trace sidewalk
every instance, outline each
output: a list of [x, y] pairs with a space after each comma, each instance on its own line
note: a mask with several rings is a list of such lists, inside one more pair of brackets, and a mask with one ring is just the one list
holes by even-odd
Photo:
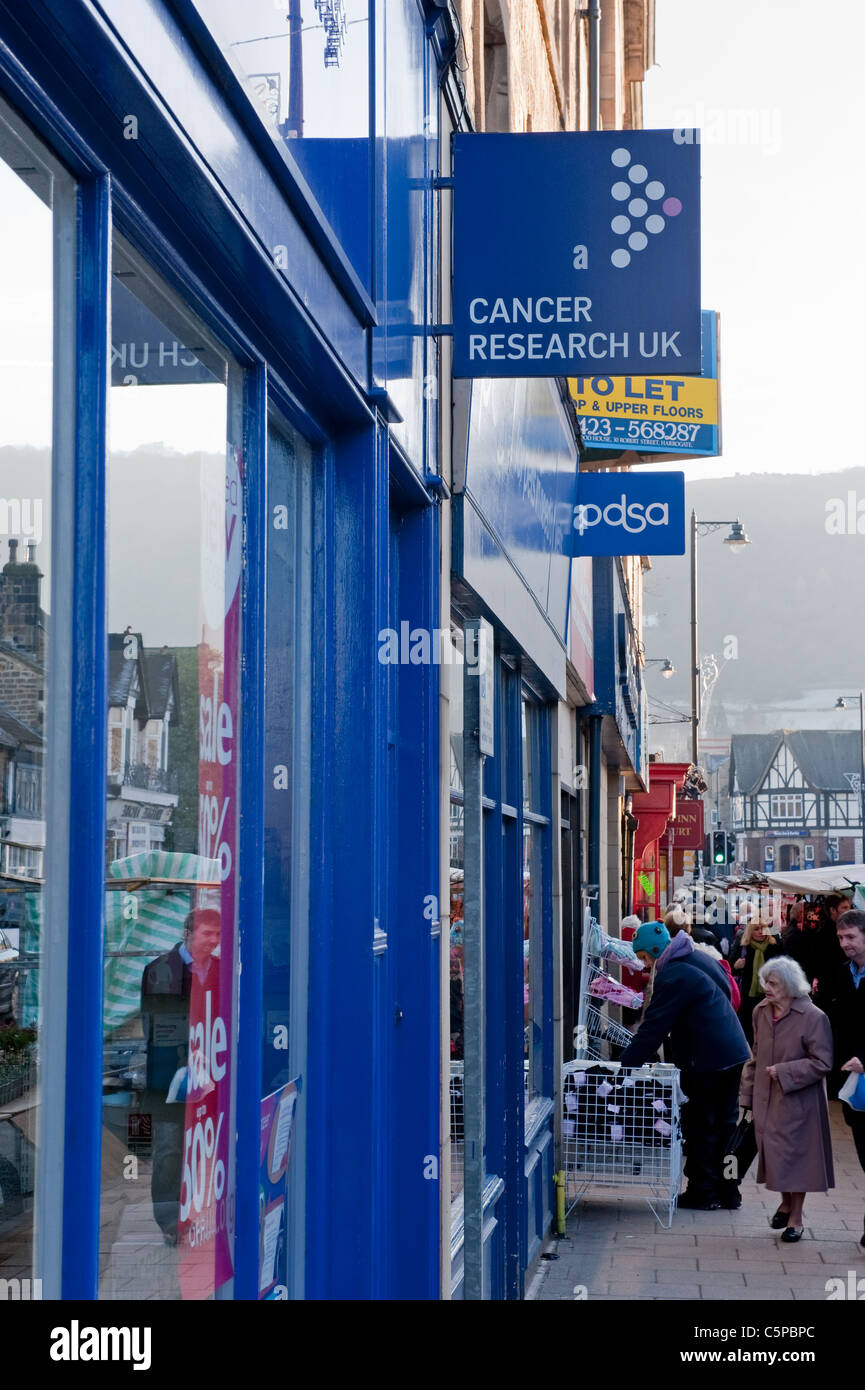
[[668, 1300], [673, 1299], [743, 1301], [827, 1300], [826, 1281], [838, 1277], [847, 1284], [849, 1270], [865, 1279], [865, 1249], [858, 1244], [865, 1216], [865, 1179], [838, 1103], [830, 1104], [836, 1185], [829, 1193], [807, 1196], [804, 1215], [805, 1233], [799, 1244], [785, 1245], [767, 1223], [780, 1198], [755, 1182], [756, 1161], [742, 1185], [743, 1206], [737, 1212], [675, 1212], [671, 1230], [664, 1231], [637, 1192], [623, 1196], [601, 1190], [589, 1191], [570, 1215], [566, 1237], [553, 1241], [550, 1250], [559, 1260], [542, 1261], [540, 1278], [529, 1291], [529, 1298], [574, 1301], [576, 1286], [585, 1286], [587, 1300]]

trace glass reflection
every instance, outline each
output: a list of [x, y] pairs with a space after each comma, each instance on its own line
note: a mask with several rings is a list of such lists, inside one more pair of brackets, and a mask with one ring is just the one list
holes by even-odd
[[168, 293], [126, 244], [116, 239], [113, 264], [108, 535], [108, 748], [102, 1191], [99, 1294], [102, 1298], [209, 1299], [231, 1280], [233, 1236], [233, 1067], [240, 565], [241, 459], [231, 440], [237, 374], [197, 321]]
[[460, 1194], [463, 1187], [464, 1139], [463, 1084], [464, 1050], [464, 919], [463, 908], [464, 886], [463, 677], [464, 634], [460, 628], [453, 627], [450, 634], [451, 654], [449, 698], [450, 752], [450, 926], [449, 956], [450, 1000], [450, 1104], [451, 1142], [451, 1200]]
[[52, 509], [52, 481], [54, 266], [54, 174], [29, 134], [0, 111], [0, 511], [0, 767], [0, 1272], [13, 1298], [40, 1296], [26, 1281], [33, 1279], [33, 1223], [38, 1115], [37, 1066], [42, 1025], [41, 940], [46, 843], [45, 747], [50, 711], [46, 710], [45, 690], [50, 658], [50, 556]]
[[369, 209], [369, 29], [367, 0], [243, 0], [193, 0], [199, 12], [248, 92], [259, 116], [275, 140], [286, 143], [364, 283], [368, 283], [370, 270]]

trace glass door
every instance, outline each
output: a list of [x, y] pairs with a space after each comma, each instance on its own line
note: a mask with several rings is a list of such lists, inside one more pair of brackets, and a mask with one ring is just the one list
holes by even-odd
[[241, 562], [243, 471], [239, 426], [241, 372], [195, 317], [121, 237], [114, 238], [108, 484], [108, 575], [107, 842], [105, 848], [105, 947], [102, 1184], [99, 1296], [111, 1299], [202, 1299], [229, 1292], [234, 1271], [234, 1096], [238, 935], [237, 872]]

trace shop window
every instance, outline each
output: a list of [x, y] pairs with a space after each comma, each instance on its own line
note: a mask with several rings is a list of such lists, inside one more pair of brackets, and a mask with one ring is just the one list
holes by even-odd
[[[56, 894], [63, 848], [51, 835], [52, 786], [47, 784], [48, 740], [55, 736], [55, 660], [68, 641], [52, 602], [52, 537], [55, 501], [52, 472], [60, 423], [54, 413], [54, 374], [71, 305], [71, 290], [57, 246], [73, 237], [72, 182], [25, 126], [0, 106], [0, 519], [0, 736], [4, 749], [4, 841], [0, 887], [4, 932], [0, 962], [0, 1264], [4, 1280], [22, 1290], [7, 1297], [39, 1296], [14, 1283], [40, 1276], [33, 1266], [34, 1203], [44, 1195], [38, 1191], [39, 1079], [42, 1091], [54, 1055], [44, 1040], [52, 1022], [43, 1012], [46, 973], [57, 983], [63, 952], [43, 951], [43, 939], [63, 945], [65, 921], [55, 921], [51, 937], [42, 928], [51, 891]], [[50, 883], [45, 878], [45, 849], [49, 850]]]
[[463, 926], [464, 858], [463, 759], [463, 670], [464, 636], [461, 628], [451, 628], [452, 660], [450, 667], [449, 707], [450, 759], [450, 940], [449, 944], [450, 1006], [450, 1090], [451, 1200], [462, 1192], [464, 1156], [463, 1078], [464, 1072], [464, 959]]
[[549, 830], [548, 818], [543, 817], [541, 740], [541, 710], [525, 695], [522, 701], [523, 795], [523, 899], [524, 1049], [525, 1090], [527, 1103], [542, 1093], [543, 1041], [543, 938], [544, 852]]
[[[105, 909], [103, 1125], [99, 1295], [104, 1298], [213, 1298], [233, 1275], [233, 1102], [235, 1029], [241, 534], [243, 474], [239, 440], [240, 372], [194, 316], [120, 237], [114, 238], [108, 499], [108, 728], [122, 707], [130, 757], [121, 782], [109, 778], [107, 792], [108, 854]], [[170, 767], [153, 768], [144, 731], [175, 708]]]
[[274, 139], [290, 151], [363, 282], [370, 283], [369, 15], [372, 0], [242, 0], [194, 0], [197, 9], [236, 73], [263, 124]]
[[310, 445], [285, 422], [273, 422], [268, 433], [268, 463], [265, 706], [265, 765], [267, 769], [264, 804], [263, 1019], [261, 1097], [262, 1145], [259, 1297], [273, 1297], [278, 1288], [294, 1299], [304, 1298], [307, 1063], [309, 948], [308, 912], [311, 713], [310, 633], [313, 625], [313, 549], [314, 457]]

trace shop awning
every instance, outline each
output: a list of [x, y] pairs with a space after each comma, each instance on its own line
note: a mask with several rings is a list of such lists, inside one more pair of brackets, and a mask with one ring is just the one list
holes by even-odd
[[769, 872], [764, 875], [769, 886], [787, 892], [807, 894], [820, 894], [845, 891], [858, 884], [865, 884], [865, 862], [855, 864], [831, 865], [820, 869], [790, 870], [780, 873]]

